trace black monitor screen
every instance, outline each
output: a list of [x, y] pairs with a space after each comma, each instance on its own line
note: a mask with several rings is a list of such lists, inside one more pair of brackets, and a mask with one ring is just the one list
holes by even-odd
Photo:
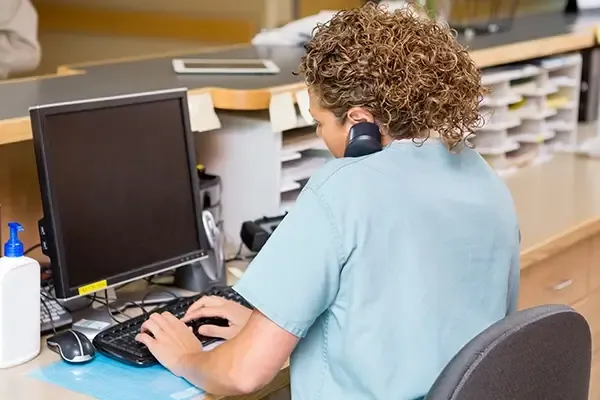
[[143, 272], [153, 265], [200, 253], [202, 249], [194, 197], [193, 172], [188, 148], [181, 98], [60, 113], [50, 113], [43, 121], [44, 150], [47, 169], [47, 184], [51, 192], [52, 214], [62, 247], [61, 268], [68, 277], [69, 289], [134, 272]]

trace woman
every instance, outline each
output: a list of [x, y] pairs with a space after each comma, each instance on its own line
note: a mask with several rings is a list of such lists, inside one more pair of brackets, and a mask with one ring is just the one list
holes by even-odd
[[[478, 69], [447, 28], [420, 18], [407, 9], [392, 12], [371, 5], [340, 13], [317, 30], [299, 67], [310, 90], [310, 110], [318, 125], [317, 131], [337, 160], [330, 162], [311, 178], [292, 211], [282, 222], [234, 288], [257, 308], [252, 312], [220, 298], [204, 298], [190, 308], [184, 320], [213, 315], [229, 319], [230, 328], [202, 327], [201, 333], [230, 339], [215, 350], [206, 353], [184, 323], [167, 314], [152, 316], [138, 337], [169, 370], [210, 392], [220, 394], [249, 393], [268, 383], [290, 357], [292, 398], [297, 399], [414, 399], [424, 396], [441, 370], [459, 349], [481, 331], [515, 309], [519, 277], [519, 242], [517, 220], [509, 190], [482, 158], [462, 142], [480, 121], [478, 106], [483, 90]], [[382, 134], [383, 150], [367, 156], [343, 159], [349, 129], [357, 122], [376, 122]]]
[[5, 79], [11, 74], [31, 71], [39, 66], [40, 58], [40, 47], [37, 36], [37, 14], [33, 6], [29, 0], [0, 0], [0, 79]]

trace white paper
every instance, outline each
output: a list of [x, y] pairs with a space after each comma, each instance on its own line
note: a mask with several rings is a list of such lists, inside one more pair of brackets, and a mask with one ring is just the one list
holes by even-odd
[[81, 319], [73, 324], [74, 327], [85, 328], [101, 331], [110, 326], [110, 323], [102, 321], [91, 320]]
[[600, 8], [600, 0], [578, 0], [577, 3], [577, 7], [581, 10], [586, 10]]
[[220, 129], [222, 125], [215, 111], [211, 95], [208, 91], [203, 93], [193, 94], [188, 94], [188, 104], [191, 127], [192, 131], [200, 132], [204, 132], [212, 130]]
[[304, 89], [295, 93], [296, 99], [300, 113], [300, 114], [307, 124], [311, 125], [315, 123], [315, 122], [309, 110], [310, 104], [308, 89]]
[[293, 98], [291, 92], [284, 92], [280, 93], [272, 93], [269, 108], [269, 114], [273, 132], [281, 132], [296, 128], [298, 125], [298, 119]]

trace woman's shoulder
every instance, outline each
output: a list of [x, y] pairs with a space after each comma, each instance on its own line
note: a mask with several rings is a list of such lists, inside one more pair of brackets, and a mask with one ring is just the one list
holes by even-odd
[[332, 159], [328, 161], [313, 174], [309, 180], [306, 186], [314, 190], [319, 190], [325, 186], [328, 186], [335, 183], [341, 179], [343, 179], [347, 172], [356, 168], [356, 164], [362, 159], [359, 158], [341, 158], [337, 159]]

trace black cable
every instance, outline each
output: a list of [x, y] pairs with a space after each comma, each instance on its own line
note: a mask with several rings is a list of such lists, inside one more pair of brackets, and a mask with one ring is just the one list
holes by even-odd
[[225, 259], [225, 262], [240, 261], [245, 261], [245, 257], [242, 256], [243, 247], [243, 243], [240, 243], [240, 244], [237, 251], [233, 257]]
[[39, 243], [37, 244], [33, 246], [32, 246], [26, 250], [24, 251], [24, 255], [26, 255], [38, 248], [41, 247], [41, 244]]
[[[105, 296], [104, 297], [105, 302], [101, 300], [97, 298], [96, 297], [95, 301], [105, 306], [107, 313], [112, 320], [118, 324], [120, 324], [126, 321], [121, 321], [116, 318], [111, 309], [111, 307], [109, 303], [108, 291], [106, 288], [104, 291]], [[127, 315], [126, 313], [122, 312], [118, 312], [128, 318], [126, 319], [128, 320], [132, 318], [132, 317]]]
[[48, 315], [53, 333], [56, 335], [57, 333], [56, 328], [54, 322], [52, 318], [52, 315], [48, 306], [46, 302], [42, 297], [44, 297], [45, 296], [40, 296], [40, 300], [42, 305], [46, 311]]

